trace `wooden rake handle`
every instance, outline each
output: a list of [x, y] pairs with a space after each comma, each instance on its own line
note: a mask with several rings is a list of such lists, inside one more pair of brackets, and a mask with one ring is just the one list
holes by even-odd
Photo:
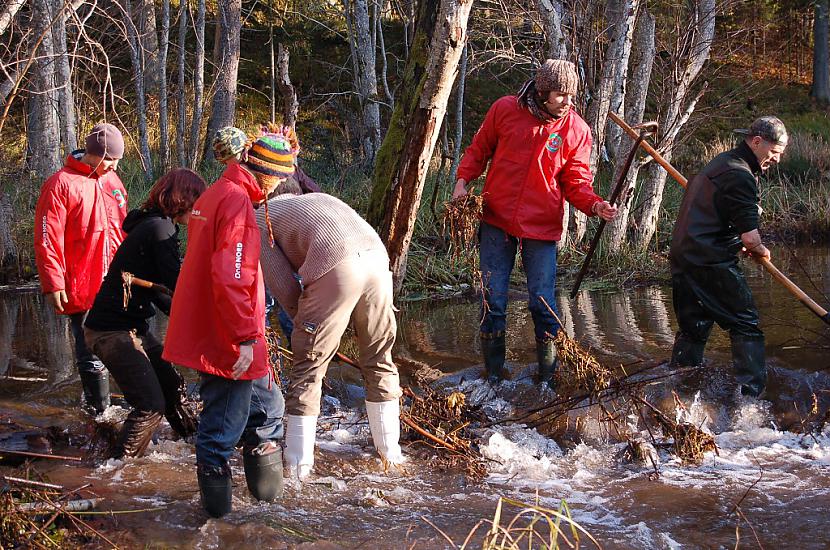
[[[830, 314], [820, 306], [767, 259], [753, 256], [756, 261], [776, 280], [825, 323], [830, 324]], [[656, 151], [647, 141], [642, 140], [639, 145], [685, 189], [688, 185], [688, 180]], [[640, 134], [630, 126], [617, 114], [609, 111], [609, 117], [629, 135], [636, 139]]]

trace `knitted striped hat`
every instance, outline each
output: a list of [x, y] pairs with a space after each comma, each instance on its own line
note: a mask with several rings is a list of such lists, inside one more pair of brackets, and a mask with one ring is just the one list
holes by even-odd
[[259, 137], [252, 145], [249, 150], [244, 164], [254, 172], [267, 176], [288, 177], [294, 174], [294, 157], [289, 143], [285, 138], [276, 134], [268, 133]]

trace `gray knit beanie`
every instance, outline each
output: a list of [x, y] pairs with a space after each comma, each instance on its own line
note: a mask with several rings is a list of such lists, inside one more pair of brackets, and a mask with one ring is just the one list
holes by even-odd
[[579, 80], [574, 64], [568, 61], [559, 59], [547, 59], [537, 71], [535, 78], [535, 87], [538, 92], [544, 93], [554, 91], [562, 92], [572, 95], [576, 95], [578, 88]]

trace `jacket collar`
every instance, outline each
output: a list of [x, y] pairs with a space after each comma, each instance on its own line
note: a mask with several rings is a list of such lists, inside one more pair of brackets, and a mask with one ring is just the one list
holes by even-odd
[[746, 142], [743, 139], [736, 148], [735, 150], [738, 157], [745, 161], [754, 175], [757, 176], [762, 172], [760, 164], [757, 158], [752, 150]]
[[76, 150], [68, 155], [64, 164], [65, 168], [69, 169], [92, 179], [99, 179], [99, 175], [95, 172], [95, 168], [81, 161], [84, 154], [84, 150]]
[[257, 181], [254, 175], [245, 169], [239, 163], [232, 163], [227, 166], [222, 176], [223, 177], [243, 188], [253, 203], [256, 204], [262, 201], [266, 198], [264, 192]]

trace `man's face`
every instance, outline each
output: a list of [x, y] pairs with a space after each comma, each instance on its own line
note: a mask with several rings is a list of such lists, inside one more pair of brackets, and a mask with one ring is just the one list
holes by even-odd
[[762, 171], [766, 171], [770, 167], [778, 163], [786, 148], [787, 144], [787, 135], [783, 138], [782, 143], [772, 143], [759, 136], [753, 136], [750, 141], [749, 144], [759, 162]]
[[117, 169], [119, 159], [110, 159], [90, 154], [86, 155], [88, 163], [99, 177]]
[[558, 117], [562, 117], [569, 111], [573, 104], [573, 97], [569, 94], [558, 91], [552, 91], [548, 93], [547, 99], [544, 103], [545, 109], [553, 116]]

